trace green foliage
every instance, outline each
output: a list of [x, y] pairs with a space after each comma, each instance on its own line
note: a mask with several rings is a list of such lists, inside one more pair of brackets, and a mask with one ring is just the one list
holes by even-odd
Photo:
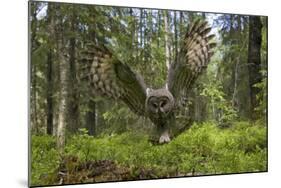
[[37, 185], [44, 184], [48, 184], [48, 176], [54, 172], [54, 169], [58, 168], [60, 161], [60, 159], [58, 151], [56, 148], [56, 141], [55, 137], [53, 137], [45, 135], [46, 136], [32, 136], [31, 155], [31, 180], [32, 184]]
[[[110, 160], [122, 166], [128, 167], [134, 171], [140, 169], [153, 169], [158, 177], [186, 175], [218, 174], [227, 173], [234, 173], [258, 171], [265, 171], [267, 168], [267, 151], [266, 128], [262, 125], [245, 122], [238, 122], [228, 129], [221, 129], [215, 124], [211, 123], [195, 124], [188, 130], [173, 140], [169, 144], [161, 145], [154, 145], [148, 141], [148, 137], [141, 134], [127, 132], [119, 135], [106, 135], [98, 138], [87, 135], [87, 131], [82, 129], [80, 133], [70, 138], [67, 143], [65, 149], [65, 155], [76, 156], [82, 161], [89, 161]], [[58, 164], [58, 155], [54, 143], [54, 139], [50, 137], [32, 137], [33, 147], [33, 152], [32, 169], [34, 173], [32, 177], [32, 184], [39, 183], [39, 179], [44, 173], [48, 174], [55, 170]], [[37, 167], [41, 164], [41, 168]]]
[[103, 130], [103, 133], [121, 133], [131, 129], [134, 127], [135, 123], [138, 119], [138, 117], [127, 107], [123, 105], [125, 104], [114, 104], [111, 109], [108, 110], [102, 114], [103, 118], [105, 121], [105, 123], [108, 128]]
[[216, 118], [219, 123], [224, 123], [232, 121], [236, 119], [237, 117], [237, 112], [233, 107], [227, 99], [226, 101], [226, 96], [223, 90], [222, 86], [214, 81], [207, 84], [204, 84], [204, 88], [201, 94], [200, 95], [204, 96], [208, 98], [209, 98], [212, 112], [213, 116]]
[[267, 71], [262, 71], [263, 78], [262, 81], [254, 85], [254, 87], [259, 88], [260, 90], [256, 97], [259, 104], [255, 109], [255, 111], [257, 111], [259, 113], [262, 120], [265, 120], [267, 113]]

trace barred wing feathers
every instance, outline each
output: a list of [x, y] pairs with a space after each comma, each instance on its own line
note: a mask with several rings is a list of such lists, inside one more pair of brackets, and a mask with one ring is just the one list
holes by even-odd
[[131, 70], [129, 66], [121, 62], [104, 46], [92, 44], [88, 44], [85, 48], [80, 54], [80, 65], [81, 69], [80, 74], [80, 81], [86, 81], [89, 85], [96, 95], [103, 96], [114, 99], [120, 99], [126, 103], [132, 111], [139, 115], [145, 115], [145, 110], [146, 88], [145, 84], [141, 76], [135, 73]]
[[196, 79], [200, 74], [207, 66], [213, 53], [213, 50], [216, 45], [212, 40], [214, 37], [214, 35], [210, 35], [209, 33], [211, 29], [208, 25], [206, 21], [201, 21], [198, 19], [189, 29], [185, 36], [181, 50], [179, 55], [176, 61], [172, 65], [169, 70], [168, 75], [168, 79], [167, 84], [170, 91], [175, 97], [176, 101], [180, 101], [182, 97], [186, 97], [187, 94]]

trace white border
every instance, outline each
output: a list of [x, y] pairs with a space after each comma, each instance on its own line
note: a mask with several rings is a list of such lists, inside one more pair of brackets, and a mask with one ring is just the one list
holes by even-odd
[[[205, 0], [175, 0], [171, 1], [157, 0], [130, 0], [97, 0], [93, 1], [87, 0], [69, 0], [63, 2], [70, 2], [96, 4], [128, 6], [141, 7], [164, 8], [172, 9], [217, 12], [225, 12], [247, 14], [269, 15], [269, 125], [269, 173], [218, 176], [187, 178], [181, 178], [165, 180], [155, 180], [131, 182], [97, 184], [81, 185], [76, 185], [75, 187], [138, 187], [210, 187], [226, 187], [230, 188], [245, 187], [280, 187], [280, 174], [281, 169], [280, 161], [281, 159], [280, 150], [281, 127], [279, 115], [280, 107], [280, 79], [281, 64], [279, 56], [280, 52], [280, 6], [277, 0], [268, 1], [262, 0], [215, 0], [209, 1]], [[1, 54], [0, 79], [1, 93], [0, 100], [1, 110], [0, 153], [0, 175], [1, 179], [0, 184], [1, 187], [27, 187], [27, 81], [27, 5], [27, 1], [19, 0], [7, 1], [1, 1], [0, 11], [1, 25]]]

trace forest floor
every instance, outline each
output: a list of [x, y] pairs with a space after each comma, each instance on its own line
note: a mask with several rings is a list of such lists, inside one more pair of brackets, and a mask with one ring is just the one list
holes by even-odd
[[82, 131], [81, 133], [68, 138], [65, 148], [64, 155], [60, 155], [56, 148], [55, 137], [49, 136], [32, 136], [32, 146], [31, 179], [32, 185], [52, 185], [82, 183], [135, 180], [145, 179], [164, 178], [184, 176], [193, 176], [215, 174], [224, 174], [267, 171], [267, 127], [260, 123], [238, 122], [234, 123], [228, 128], [220, 128], [214, 123], [209, 123], [195, 124], [190, 128], [171, 141], [169, 144], [159, 145], [152, 144], [147, 136], [131, 132], [113, 135], [104, 135], [97, 137], [89, 136]]

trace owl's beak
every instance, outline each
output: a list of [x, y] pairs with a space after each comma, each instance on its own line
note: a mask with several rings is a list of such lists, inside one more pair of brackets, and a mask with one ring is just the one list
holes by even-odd
[[158, 107], [156, 110], [156, 114], [158, 114]]

